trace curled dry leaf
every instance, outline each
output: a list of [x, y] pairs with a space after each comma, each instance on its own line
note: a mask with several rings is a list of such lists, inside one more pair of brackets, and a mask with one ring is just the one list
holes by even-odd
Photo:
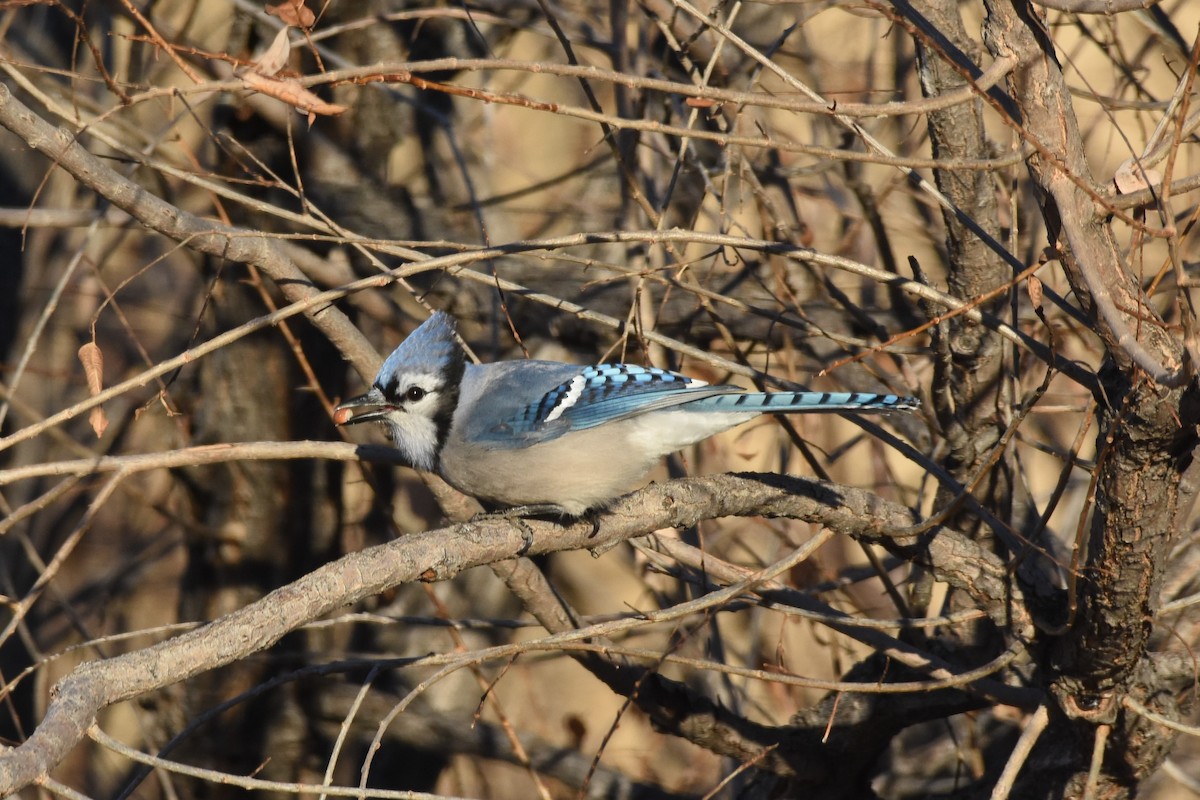
[[277, 34], [269, 47], [254, 61], [253, 72], [263, 76], [271, 76], [275, 75], [286, 66], [290, 55], [291, 46], [288, 34], [290, 30], [285, 26]]
[[312, 27], [316, 20], [315, 14], [305, 6], [304, 0], [286, 0], [274, 6], [269, 5], [265, 6], [266, 13], [279, 19], [288, 25], [307, 29]]
[[272, 43], [250, 68], [241, 70], [237, 73], [246, 88], [275, 98], [294, 107], [301, 113], [307, 114], [310, 127], [318, 115], [338, 115], [347, 110], [345, 106], [326, 102], [292, 78], [277, 78], [273, 77], [285, 67], [289, 59], [291, 46], [288, 37], [289, 29], [285, 27], [279, 31]]
[[1118, 191], [1124, 194], [1148, 189], [1161, 184], [1163, 176], [1157, 170], [1144, 168], [1132, 160], [1125, 160], [1114, 174], [1114, 182]]
[[1034, 308], [1040, 310], [1043, 305], [1043, 286], [1041, 280], [1031, 274], [1027, 280], [1027, 291]]
[[[90, 395], [95, 396], [103, 390], [103, 355], [101, 349], [93, 342], [88, 342], [81, 346], [78, 352], [78, 357], [83, 367]], [[102, 407], [97, 406], [90, 411], [89, 422], [97, 438], [101, 438], [108, 425], [108, 421]]]
[[247, 72], [241, 76], [244, 85], [248, 88], [270, 96], [295, 107], [299, 112], [308, 114], [310, 126], [316, 115], [338, 115], [347, 110], [346, 106], [326, 102], [293, 79], [280, 79], [268, 77], [252, 72]]

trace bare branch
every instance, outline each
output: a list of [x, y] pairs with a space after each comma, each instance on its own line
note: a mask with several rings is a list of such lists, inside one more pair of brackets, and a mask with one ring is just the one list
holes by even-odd
[[[86, 663], [61, 682], [41, 724], [25, 742], [0, 756], [0, 793], [9, 794], [45, 775], [86, 733], [99, 709], [230, 663], [265, 648], [311, 620], [405, 582], [445, 580], [471, 567], [511, 559], [524, 552], [533, 555], [570, 549], [601, 547], [663, 527], [688, 527], [705, 518], [735, 514], [785, 515], [822, 520], [828, 527], [872, 541], [886, 541], [887, 529], [913, 523], [912, 512], [861, 491], [809, 481], [750, 475], [712, 477], [653, 486], [618, 503], [594, 525], [586, 521], [565, 528], [541, 522], [500, 522], [472, 523], [405, 537], [392, 543], [352, 553], [204, 627], [150, 647], [107, 660]], [[947, 530], [920, 547], [916, 542], [895, 544], [927, 560], [938, 576], [985, 599], [994, 592], [991, 614], [1002, 619], [1022, 602], [994, 584], [1008, 584], [1004, 567], [997, 559]]]
[[1130, 11], [1149, 8], [1158, 4], [1162, 0], [1035, 0], [1040, 6], [1066, 12], [1081, 14], [1101, 14], [1110, 15]]

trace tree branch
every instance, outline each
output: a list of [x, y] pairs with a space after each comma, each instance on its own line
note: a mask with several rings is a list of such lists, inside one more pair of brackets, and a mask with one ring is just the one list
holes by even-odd
[[862, 490], [785, 476], [744, 474], [714, 476], [653, 485], [619, 501], [593, 524], [585, 521], [563, 527], [542, 521], [484, 521], [416, 534], [345, 556], [210, 624], [148, 648], [109, 659], [83, 664], [58, 684], [44, 720], [24, 743], [0, 756], [0, 795], [11, 793], [47, 774], [83, 736], [100, 709], [219, 667], [266, 648], [305, 623], [404, 582], [446, 580], [471, 567], [512, 559], [520, 555], [605, 546], [664, 527], [687, 527], [707, 518], [745, 515], [784, 516], [818, 522], [837, 532], [889, 546], [926, 563], [935, 575], [975, 597], [992, 617], [1003, 624], [1016, 618], [1018, 631], [1029, 627], [1023, 601], [999, 559], [953, 531], [942, 530], [935, 536], [915, 536], [903, 530], [917, 521], [912, 511]]

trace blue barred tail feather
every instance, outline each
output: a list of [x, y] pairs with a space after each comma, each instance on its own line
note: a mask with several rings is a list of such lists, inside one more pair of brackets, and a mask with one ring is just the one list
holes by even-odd
[[835, 412], [841, 411], [870, 413], [875, 412], [910, 411], [919, 408], [920, 402], [918, 398], [891, 394], [855, 392], [773, 392], [769, 393], [741, 393], [716, 395], [688, 403], [684, 408], [697, 411], [739, 411], [773, 413]]

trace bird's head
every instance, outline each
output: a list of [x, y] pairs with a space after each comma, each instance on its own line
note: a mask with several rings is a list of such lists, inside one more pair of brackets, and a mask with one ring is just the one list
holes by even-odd
[[338, 405], [333, 421], [340, 425], [377, 421], [383, 423], [395, 447], [402, 452], [413, 467], [428, 471], [436, 470], [439, 452], [449, 432], [465, 367], [465, 355], [456, 338], [454, 318], [439, 310], [402, 342], [386, 359], [368, 392]]

